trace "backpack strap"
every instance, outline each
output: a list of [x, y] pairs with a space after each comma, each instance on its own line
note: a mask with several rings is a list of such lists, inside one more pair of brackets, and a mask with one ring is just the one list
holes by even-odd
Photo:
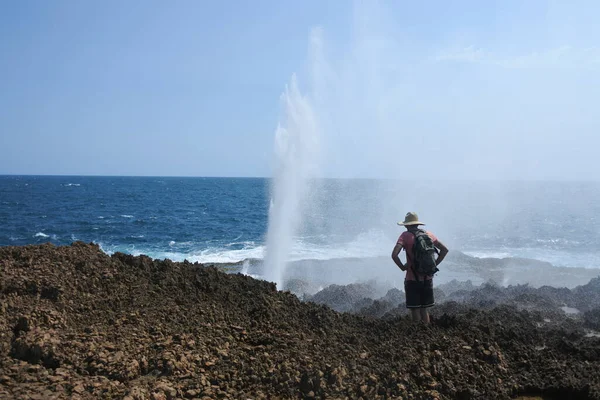
[[[413, 272], [413, 274], [417, 282], [421, 282], [419, 279], [419, 275], [417, 274], [415, 269], [414, 267], [416, 256], [415, 258], [414, 250], [415, 244], [416, 246], [417, 237], [416, 233], [417, 233], [423, 230], [421, 230], [417, 228], [414, 232], [408, 231], [412, 234], [413, 234], [414, 239], [413, 246], [413, 255], [413, 259], [411, 263], [411, 269]], [[423, 282], [425, 281], [425, 277], [423, 277]]]
[[[438, 256], [440, 252], [437, 247], [436, 248], [434, 244], [434, 249], [437, 255], [438, 253]], [[416, 232], [422, 232], [426, 234], [427, 234], [427, 232], [421, 229], [417, 229]], [[411, 232], [415, 238], [415, 242], [416, 240], [416, 234], [412, 232]]]

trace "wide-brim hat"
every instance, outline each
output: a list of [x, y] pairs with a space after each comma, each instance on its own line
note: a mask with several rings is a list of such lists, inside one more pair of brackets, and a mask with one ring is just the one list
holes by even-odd
[[402, 222], [398, 222], [398, 225], [404, 226], [419, 225], [425, 225], [423, 222], [419, 221], [418, 215], [416, 213], [412, 212], [408, 212], [405, 217], [404, 221]]

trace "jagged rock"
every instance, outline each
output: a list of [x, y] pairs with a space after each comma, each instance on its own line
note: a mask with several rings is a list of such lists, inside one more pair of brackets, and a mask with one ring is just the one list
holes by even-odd
[[[323, 304], [302, 301], [290, 292], [277, 292], [273, 284], [239, 274], [229, 275], [213, 267], [117, 254], [108, 257], [96, 245], [77, 243], [62, 248], [49, 245], [0, 248], [0, 398], [125, 398], [129, 399], [236, 398], [512, 398], [522, 393], [567, 398], [600, 399], [600, 338], [589, 335], [589, 329], [598, 329], [600, 279], [572, 290], [543, 287], [453, 284], [441, 289], [448, 299], [432, 309], [434, 324], [425, 328], [405, 318], [404, 294], [395, 288], [382, 297], [369, 283], [330, 287], [311, 298], [352, 313], [340, 313]], [[566, 316], [559, 308], [565, 306], [581, 309], [580, 315]]]
[[[355, 304], [366, 299], [372, 298], [375, 291], [374, 287], [368, 283], [362, 284], [341, 285], [331, 285], [315, 294], [315, 295], [307, 299], [318, 304], [324, 304], [337, 311], [343, 312], [352, 310]], [[359, 305], [359, 309], [364, 307], [365, 303]]]

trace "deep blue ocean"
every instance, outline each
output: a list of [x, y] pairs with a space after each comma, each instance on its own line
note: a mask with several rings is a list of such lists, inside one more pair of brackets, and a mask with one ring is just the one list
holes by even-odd
[[261, 246], [267, 228], [268, 198], [268, 182], [264, 179], [250, 179], [118, 177], [8, 176], [0, 177], [0, 245], [20, 245], [49, 242], [59, 245], [65, 245], [77, 240], [98, 243], [108, 254], [117, 251], [180, 259], [187, 255], [202, 259], [202, 253], [215, 261], [226, 261], [228, 251], [235, 262], [234, 252]]
[[[301, 223], [290, 260], [380, 257], [388, 255], [402, 229], [395, 224], [410, 210], [418, 211], [430, 229], [452, 248], [477, 257], [525, 257], [548, 261], [558, 266], [600, 268], [600, 183], [506, 182], [502, 183], [482, 182], [420, 183], [365, 180], [322, 180], [313, 190], [302, 210]], [[98, 243], [107, 254], [118, 251], [180, 261], [184, 259], [206, 263], [232, 263], [249, 259], [260, 259], [264, 256], [270, 201], [270, 179], [256, 178], [100, 177], [62, 176], [0, 176], [0, 246], [50, 243], [65, 245], [77, 240]]]

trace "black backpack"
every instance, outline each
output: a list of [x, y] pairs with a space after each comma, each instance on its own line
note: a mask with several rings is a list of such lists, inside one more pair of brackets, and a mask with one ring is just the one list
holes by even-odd
[[433, 241], [425, 231], [419, 229], [411, 233], [415, 236], [412, 252], [413, 257], [412, 262], [413, 271], [415, 275], [424, 276], [432, 276], [439, 271], [436, 264], [436, 255], [438, 251], [434, 245]]

